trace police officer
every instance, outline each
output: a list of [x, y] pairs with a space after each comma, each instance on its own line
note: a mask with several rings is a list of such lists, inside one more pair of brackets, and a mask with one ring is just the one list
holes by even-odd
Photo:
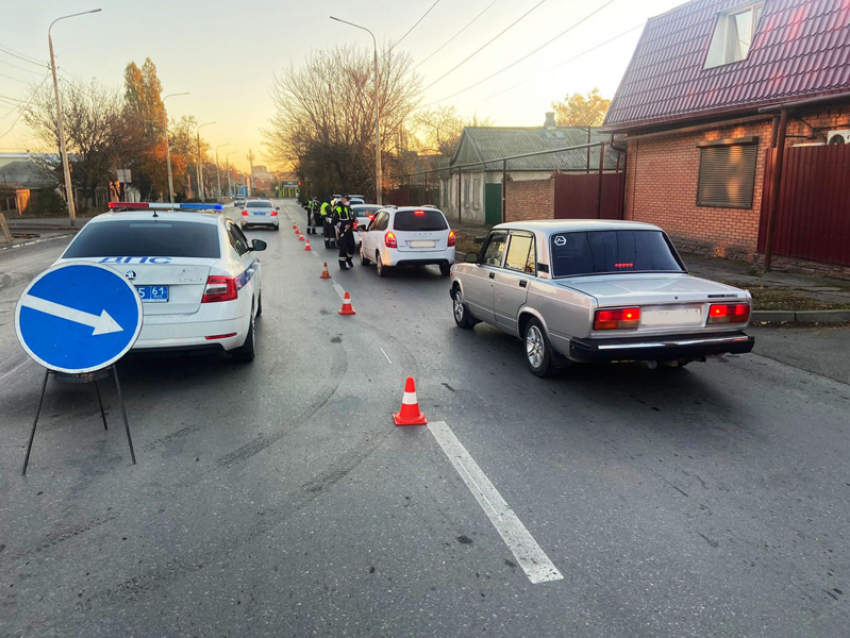
[[332, 224], [332, 207], [329, 196], [321, 203], [319, 210], [319, 217], [321, 221], [323, 232], [325, 248], [328, 249], [332, 248], [334, 244], [334, 232]]
[[355, 247], [355, 243], [353, 233], [354, 216], [349, 206], [349, 199], [346, 195], [340, 199], [340, 203], [334, 208], [332, 221], [337, 233], [337, 240], [339, 247], [339, 265], [342, 270], [348, 270], [349, 267], [353, 267], [353, 259]]
[[319, 203], [317, 197], [313, 197], [308, 204], [307, 213], [307, 234], [316, 234], [316, 214], [318, 213]]

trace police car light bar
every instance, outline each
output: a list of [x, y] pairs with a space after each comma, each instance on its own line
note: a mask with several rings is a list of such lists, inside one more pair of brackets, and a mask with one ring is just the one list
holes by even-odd
[[210, 204], [192, 203], [178, 204], [162, 203], [140, 202], [109, 202], [108, 207], [112, 209], [147, 210], [223, 210], [222, 204]]

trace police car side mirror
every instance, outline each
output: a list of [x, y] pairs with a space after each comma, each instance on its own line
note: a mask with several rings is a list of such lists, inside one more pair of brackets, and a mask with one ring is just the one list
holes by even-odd
[[280, 211], [280, 207], [278, 205], [275, 209], [275, 210]]
[[257, 239], [252, 239], [251, 250], [256, 251], [262, 251], [266, 250], [267, 246], [267, 242]]
[[467, 263], [478, 263], [479, 257], [480, 256], [476, 253], [472, 252], [467, 252], [465, 255], [464, 261]]

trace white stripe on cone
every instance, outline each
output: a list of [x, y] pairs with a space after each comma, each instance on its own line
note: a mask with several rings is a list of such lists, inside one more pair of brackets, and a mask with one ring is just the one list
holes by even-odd
[[404, 392], [402, 401], [402, 405], [415, 405], [418, 403], [416, 393], [414, 392]]

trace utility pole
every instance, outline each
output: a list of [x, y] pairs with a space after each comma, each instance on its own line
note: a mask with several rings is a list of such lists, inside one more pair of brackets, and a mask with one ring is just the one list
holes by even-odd
[[207, 122], [202, 124], [198, 125], [196, 133], [197, 135], [197, 145], [198, 167], [198, 175], [199, 195], [202, 202], [205, 198], [204, 192], [203, 171], [201, 152], [200, 136], [199, 132], [202, 127], [214, 124], [217, 122]]
[[101, 8], [97, 9], [68, 15], [56, 19], [49, 25], [48, 34], [50, 61], [50, 66], [53, 80], [57, 115], [57, 125], [60, 153], [62, 161], [65, 184], [66, 199], [69, 213], [69, 222], [72, 227], [75, 225], [76, 215], [75, 203], [65, 139], [63, 111], [59, 88], [51, 31], [54, 24], [58, 21], [74, 17], [100, 12]]
[[375, 171], [376, 203], [382, 206], [382, 166], [380, 132], [379, 78], [377, 44], [376, 38], [373, 33], [367, 28], [342, 19], [330, 16], [331, 19], [365, 31], [371, 35], [373, 40], [374, 82], [374, 103], [376, 159], [375, 160]]
[[249, 147], [249, 152], [246, 158], [249, 162], [250, 166], [250, 172], [248, 180], [248, 192], [249, 196], [253, 195], [253, 162], [255, 157], [251, 149]]
[[170, 158], [170, 147], [168, 133], [167, 111], [165, 107], [165, 102], [168, 98], [177, 96], [188, 95], [188, 92], [181, 92], [183, 93], [178, 93], [166, 95], [162, 100], [163, 106], [163, 121], [166, 151], [166, 158], [169, 194], [170, 203], [174, 205], [174, 193], [173, 182]]
[[217, 184], [218, 188], [217, 190], [219, 199], [222, 195], [221, 188], [221, 179], [219, 166], [218, 155], [218, 149], [229, 146], [229, 142], [224, 144], [220, 145], [215, 148], [215, 159], [217, 175]]

